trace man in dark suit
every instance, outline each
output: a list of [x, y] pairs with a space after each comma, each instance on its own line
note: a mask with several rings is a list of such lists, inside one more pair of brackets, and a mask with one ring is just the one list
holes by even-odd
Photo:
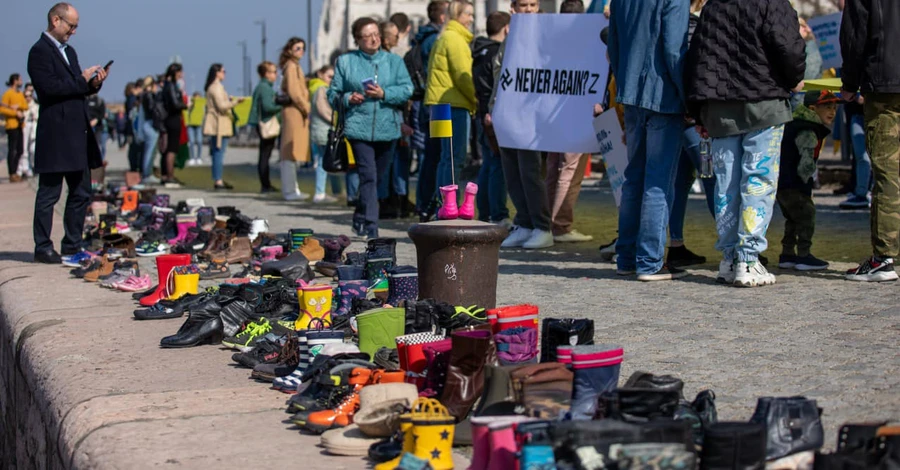
[[108, 72], [98, 65], [84, 70], [80, 68], [76, 51], [67, 43], [78, 27], [79, 14], [69, 3], [58, 3], [48, 12], [48, 28], [30, 50], [28, 61], [28, 72], [41, 102], [35, 148], [35, 173], [40, 174], [34, 217], [35, 263], [61, 263], [61, 257], [54, 249], [51, 239], [53, 208], [61, 196], [63, 180], [69, 188], [64, 215], [65, 236], [61, 245], [62, 255], [73, 255], [81, 250], [85, 215], [91, 200], [90, 169], [102, 166], [101, 153], [90, 124], [86, 97], [98, 92]]

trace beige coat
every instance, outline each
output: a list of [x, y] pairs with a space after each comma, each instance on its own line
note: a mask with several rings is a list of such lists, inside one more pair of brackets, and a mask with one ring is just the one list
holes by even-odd
[[206, 104], [203, 128], [203, 134], [206, 136], [213, 136], [218, 138], [218, 145], [221, 145], [221, 137], [231, 137], [233, 133], [232, 109], [234, 104], [227, 94], [221, 82], [216, 81], [211, 84], [206, 93]]
[[282, 120], [281, 149], [280, 153], [283, 160], [292, 160], [296, 162], [308, 162], [310, 158], [309, 125], [309, 118], [311, 106], [309, 93], [304, 75], [298, 63], [293, 61], [286, 63], [283, 72], [282, 91], [290, 97], [291, 104], [283, 107]]

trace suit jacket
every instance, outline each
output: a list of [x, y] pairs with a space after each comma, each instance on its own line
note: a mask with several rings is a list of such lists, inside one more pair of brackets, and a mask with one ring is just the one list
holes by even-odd
[[86, 97], [99, 91], [100, 87], [92, 87], [83, 77], [74, 48], [70, 44], [66, 49], [69, 65], [65, 61], [54, 43], [42, 33], [29, 52], [27, 69], [37, 94], [41, 101], [35, 146], [35, 173], [72, 172], [98, 168], [102, 165], [100, 149], [89, 123], [90, 119]]

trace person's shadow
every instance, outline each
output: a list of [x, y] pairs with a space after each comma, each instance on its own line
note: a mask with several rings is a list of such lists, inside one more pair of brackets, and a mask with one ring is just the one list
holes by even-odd
[[11, 261], [28, 262], [32, 262], [34, 257], [33, 253], [25, 251], [2, 251], [0, 254], [0, 261]]

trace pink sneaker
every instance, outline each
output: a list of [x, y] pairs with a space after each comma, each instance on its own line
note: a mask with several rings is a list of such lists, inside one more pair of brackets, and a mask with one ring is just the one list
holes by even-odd
[[131, 228], [130, 227], [127, 223], [122, 222], [118, 222], [115, 224], [117, 233], [122, 234], [126, 234], [131, 232]]
[[123, 282], [114, 284], [113, 287], [124, 292], [143, 292], [148, 290], [152, 287], [150, 275], [144, 275], [142, 276], [131, 276]]
[[263, 262], [272, 261], [276, 260], [279, 256], [283, 254], [283, 247], [279, 245], [274, 246], [268, 246], [260, 248], [260, 250], [262, 257], [261, 261]]

